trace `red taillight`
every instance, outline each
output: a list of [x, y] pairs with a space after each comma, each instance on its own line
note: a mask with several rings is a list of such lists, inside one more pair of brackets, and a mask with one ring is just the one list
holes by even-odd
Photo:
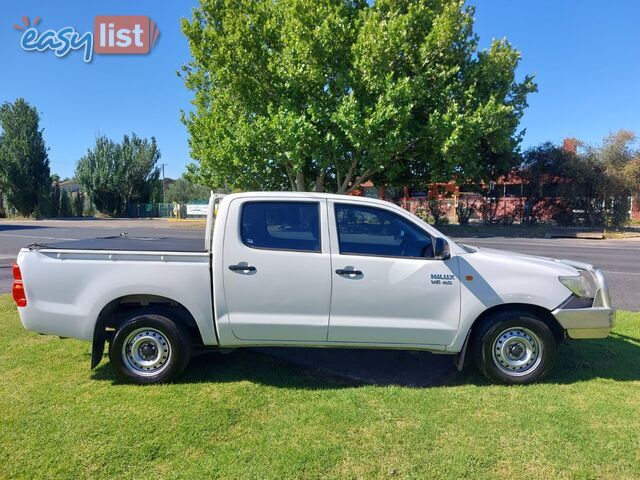
[[22, 275], [19, 266], [16, 264], [14, 264], [12, 269], [14, 281], [12, 288], [13, 298], [15, 302], [18, 307], [23, 307], [27, 306], [27, 301], [23, 283], [22, 279]]
[[15, 282], [12, 289], [13, 297], [15, 302], [18, 307], [27, 307], [27, 302], [25, 294], [24, 286], [22, 282]]
[[20, 269], [17, 263], [14, 263], [12, 268], [13, 278], [15, 280], [22, 280], [22, 277]]

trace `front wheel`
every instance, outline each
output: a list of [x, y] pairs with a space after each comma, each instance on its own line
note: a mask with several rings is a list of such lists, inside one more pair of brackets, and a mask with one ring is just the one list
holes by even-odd
[[480, 371], [492, 382], [507, 384], [525, 384], [540, 381], [549, 374], [555, 361], [557, 346], [554, 336], [547, 324], [529, 312], [517, 311], [504, 311], [496, 314], [489, 318], [481, 325], [480, 329], [475, 337], [473, 346], [475, 361]]
[[191, 354], [191, 344], [188, 332], [180, 322], [172, 320], [171, 313], [149, 309], [132, 313], [118, 328], [109, 346], [109, 356], [111, 362], [122, 377], [131, 382], [141, 384], [151, 384], [168, 382], [176, 378], [184, 369], [189, 361]]

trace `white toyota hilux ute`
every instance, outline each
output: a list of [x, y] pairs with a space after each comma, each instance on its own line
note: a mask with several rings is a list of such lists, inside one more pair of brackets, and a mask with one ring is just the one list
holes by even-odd
[[425, 350], [455, 355], [459, 369], [470, 358], [492, 382], [525, 383], [542, 380], [552, 369], [559, 343], [566, 339], [605, 338], [613, 327], [615, 315], [603, 273], [589, 264], [459, 245], [404, 209], [383, 200], [317, 193], [259, 192], [212, 196], [204, 239], [112, 237], [32, 245], [21, 250], [14, 268], [13, 294], [24, 326], [31, 331], [92, 341], [92, 369], [101, 361], [106, 341], [109, 345], [109, 357], [116, 370], [128, 380], [139, 383], [170, 382], [184, 370], [193, 352], [207, 349], [258, 346], [357, 347]]

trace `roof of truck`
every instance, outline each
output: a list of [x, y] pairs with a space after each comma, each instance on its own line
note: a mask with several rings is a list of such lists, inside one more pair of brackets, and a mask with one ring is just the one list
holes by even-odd
[[370, 203], [378, 203], [388, 206], [391, 202], [384, 200], [368, 197], [359, 196], [344, 194], [322, 193], [316, 192], [281, 191], [254, 191], [250, 192], [244, 192], [225, 195], [225, 199], [241, 198], [245, 197], [290, 198], [324, 199], [330, 199], [330, 200], [355, 202]]

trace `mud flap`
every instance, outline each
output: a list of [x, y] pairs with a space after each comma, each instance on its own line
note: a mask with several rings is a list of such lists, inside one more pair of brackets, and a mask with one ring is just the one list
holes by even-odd
[[96, 329], [93, 340], [92, 344], [91, 361], [91, 370], [97, 367], [101, 361], [103, 356], [105, 343], [106, 339], [106, 332], [102, 329]]
[[466, 356], [468, 346], [471, 336], [471, 329], [470, 329], [465, 339], [462, 349], [460, 353], [454, 357], [454, 364], [456, 368], [459, 372], [462, 372], [466, 364], [467, 354]]

